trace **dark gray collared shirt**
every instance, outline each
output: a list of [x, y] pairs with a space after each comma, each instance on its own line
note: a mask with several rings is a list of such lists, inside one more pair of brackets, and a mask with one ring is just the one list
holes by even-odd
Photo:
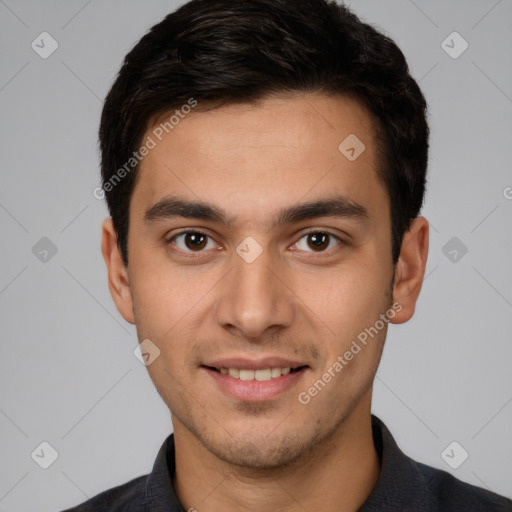
[[[450, 512], [454, 511], [473, 512], [512, 512], [512, 501], [483, 489], [468, 484], [458, 480], [448, 473], [414, 461], [402, 453], [386, 426], [376, 417], [372, 415], [372, 423], [374, 442], [381, 461], [381, 472], [376, 486], [359, 512]], [[76, 507], [63, 512], [186, 512], [178, 500], [173, 488], [172, 481], [175, 465], [174, 438], [172, 433], [160, 448], [152, 471], [149, 475], [136, 478], [125, 484], [106, 491]]]

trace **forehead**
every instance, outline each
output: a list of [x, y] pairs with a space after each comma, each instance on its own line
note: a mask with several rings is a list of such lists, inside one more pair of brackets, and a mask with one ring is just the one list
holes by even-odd
[[318, 94], [308, 94], [268, 98], [257, 104], [232, 105], [208, 111], [193, 111], [165, 130], [160, 129], [172, 113], [161, 118], [147, 130], [143, 140], [150, 136], [156, 145], [141, 162], [139, 175], [132, 199], [134, 210], [146, 209], [166, 195], [170, 195], [213, 203], [248, 221], [254, 221], [255, 210], [261, 216], [300, 201], [314, 200], [326, 195], [340, 194], [366, 205], [376, 213], [387, 208], [387, 194], [377, 174], [379, 163], [374, 141], [372, 119], [356, 101], [345, 97], [330, 97]]

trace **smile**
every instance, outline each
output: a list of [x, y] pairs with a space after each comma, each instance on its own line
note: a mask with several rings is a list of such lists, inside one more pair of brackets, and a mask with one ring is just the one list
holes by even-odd
[[223, 394], [242, 402], [263, 402], [277, 399], [298, 385], [309, 367], [308, 365], [277, 366], [278, 362], [256, 363], [233, 361], [229, 363], [225, 361], [217, 366], [203, 365], [202, 368], [210, 378], [214, 388]]
[[228, 368], [216, 368], [208, 367], [211, 369], [227, 376], [244, 381], [268, 381], [272, 379], [275, 379], [287, 374], [299, 371], [305, 367], [290, 368], [292, 367], [277, 367], [260, 369], [254, 370], [250, 369]]

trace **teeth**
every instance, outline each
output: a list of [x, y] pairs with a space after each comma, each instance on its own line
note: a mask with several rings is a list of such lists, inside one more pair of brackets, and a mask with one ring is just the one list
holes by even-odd
[[267, 381], [271, 379], [271, 370], [270, 368], [268, 369], [260, 369], [255, 371], [255, 380], [260, 381]]
[[228, 371], [229, 375], [234, 378], [240, 378], [240, 370], [238, 369], [230, 368]]
[[220, 373], [238, 379], [245, 381], [250, 381], [254, 380], [259, 381], [267, 381], [290, 373], [291, 369], [290, 367], [281, 368], [278, 367], [274, 368], [268, 368], [256, 370], [231, 368], [220, 368]]
[[271, 371], [271, 377], [274, 378], [280, 377], [282, 374], [282, 369], [280, 368], [272, 368]]
[[241, 369], [239, 373], [240, 380], [248, 381], [250, 380], [254, 380], [255, 375], [255, 371], [253, 370], [245, 370]]

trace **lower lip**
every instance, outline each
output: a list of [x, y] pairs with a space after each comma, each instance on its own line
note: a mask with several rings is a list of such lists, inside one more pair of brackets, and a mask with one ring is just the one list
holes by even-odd
[[241, 401], [261, 402], [275, 398], [289, 389], [297, 383], [302, 377], [306, 368], [293, 372], [287, 374], [277, 378], [273, 378], [267, 381], [258, 381], [256, 380], [246, 381], [234, 378], [206, 367], [202, 367], [225, 393]]

